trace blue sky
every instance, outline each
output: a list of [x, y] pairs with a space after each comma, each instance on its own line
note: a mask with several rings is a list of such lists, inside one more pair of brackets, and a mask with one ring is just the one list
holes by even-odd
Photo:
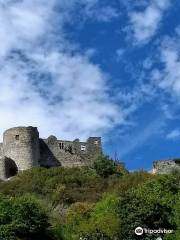
[[52, 134], [60, 138], [73, 139], [78, 137], [83, 140], [90, 136], [102, 136], [104, 145], [104, 151], [112, 157], [116, 156], [125, 162], [126, 166], [131, 170], [142, 168], [147, 170], [151, 169], [153, 160], [180, 157], [180, 101], [180, 18], [179, 14], [180, 4], [179, 0], [110, 0], [70, 0], [66, 2], [62, 0], [53, 0], [49, 1], [41, 0], [0, 0], [0, 131], [1, 137], [4, 130], [10, 127], [24, 125], [32, 125], [37, 126], [42, 137], [47, 137]]

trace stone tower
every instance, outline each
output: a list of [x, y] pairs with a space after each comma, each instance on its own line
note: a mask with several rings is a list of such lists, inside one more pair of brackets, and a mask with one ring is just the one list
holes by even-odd
[[5, 163], [6, 171], [6, 175], [12, 175], [12, 173], [8, 173], [8, 171], [14, 171], [25, 170], [39, 165], [39, 160], [40, 156], [39, 149], [39, 135], [38, 131], [36, 127], [17, 127], [9, 129], [8, 130], [4, 132], [3, 139], [3, 154]]

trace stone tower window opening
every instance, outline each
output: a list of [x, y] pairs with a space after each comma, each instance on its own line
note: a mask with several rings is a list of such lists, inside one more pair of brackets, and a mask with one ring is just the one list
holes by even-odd
[[62, 151], [64, 148], [64, 143], [62, 142], [59, 143], [59, 147]]
[[85, 145], [81, 145], [81, 151], [86, 151], [86, 146]]
[[19, 138], [19, 135], [15, 135], [15, 138], [18, 142]]
[[93, 142], [95, 143], [93, 144], [98, 145], [98, 141], [97, 140]]

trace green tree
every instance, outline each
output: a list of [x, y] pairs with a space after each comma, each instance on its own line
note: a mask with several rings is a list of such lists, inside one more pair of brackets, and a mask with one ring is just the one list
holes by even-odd
[[75, 240], [79, 240], [80, 238], [84, 239], [93, 240], [113, 240], [118, 239], [119, 227], [120, 226], [119, 219], [117, 213], [118, 201], [118, 197], [114, 194], [105, 194], [101, 201], [97, 202], [96, 204], [80, 203], [73, 204], [68, 210], [66, 226], [65, 227], [65, 239], [70, 240], [70, 239]]
[[[91, 214], [91, 219], [90, 217], [89, 225], [91, 226], [90, 231], [88, 235], [90, 236], [89, 239], [94, 239], [98, 240], [99, 239], [110, 240], [114, 240], [118, 239], [118, 236], [120, 224], [120, 220], [117, 213], [119, 199], [116, 194], [112, 193], [113, 194], [108, 193], [103, 196], [102, 200], [97, 203], [94, 208]], [[94, 238], [91, 238], [91, 236], [94, 236]]]
[[176, 231], [175, 235], [176, 239], [175, 237], [176, 240], [180, 239], [180, 192], [177, 196], [177, 199], [174, 210], [174, 220], [176, 227]]
[[177, 194], [179, 190], [179, 184], [176, 177], [172, 175], [163, 175], [159, 176], [152, 180], [150, 180], [144, 184], [140, 185], [136, 188], [131, 189], [122, 194], [121, 195], [119, 203], [119, 210], [118, 210], [122, 225], [119, 237], [125, 240], [133, 240], [137, 239], [150, 240], [155, 239], [158, 237], [157, 235], [153, 236], [146, 234], [141, 237], [135, 235], [134, 230], [139, 226], [144, 228], [151, 229], [157, 229], [161, 228], [170, 229], [175, 229], [175, 225], [172, 221], [174, 214], [174, 205], [176, 204]]
[[27, 238], [34, 237], [41, 235], [47, 230], [48, 226], [48, 218], [45, 212], [41, 206], [38, 201], [33, 198], [25, 197], [21, 197], [15, 198], [11, 197], [9, 198], [1, 195], [0, 198], [0, 239], [5, 240], [23, 239]]
[[110, 160], [108, 156], [100, 156], [94, 163], [94, 169], [96, 170], [97, 174], [101, 176], [102, 177], [106, 178], [111, 175], [115, 173], [116, 173], [116, 168], [114, 162], [111, 160]]
[[78, 202], [76, 203], [71, 205], [71, 206], [68, 210], [66, 218], [66, 224], [64, 228], [64, 239], [67, 240], [79, 240], [82, 235], [83, 232], [85, 232], [89, 231], [89, 221], [94, 204], [84, 203], [78, 203]]
[[171, 221], [174, 227], [173, 230], [175, 231], [174, 234], [168, 235], [165, 237], [165, 240], [179, 240], [180, 238], [180, 193], [178, 193], [176, 198], [176, 202], [173, 209], [174, 209], [173, 213], [175, 213], [171, 216], [171, 220], [173, 221]]

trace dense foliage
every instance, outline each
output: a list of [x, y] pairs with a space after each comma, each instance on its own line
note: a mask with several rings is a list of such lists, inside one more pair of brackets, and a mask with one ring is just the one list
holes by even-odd
[[109, 156], [100, 156], [94, 163], [94, 168], [96, 171], [96, 173], [100, 175], [100, 176], [105, 178], [115, 173], [116, 173], [116, 168], [114, 162], [107, 157]]
[[0, 239], [8, 240], [23, 239], [31, 237], [36, 238], [37, 238], [45, 232], [48, 226], [48, 218], [45, 212], [40, 205], [37, 200], [34, 199], [30, 197], [21, 197], [13, 198], [15, 197], [9, 198], [2, 195], [0, 197]]
[[[66, 240], [130, 240], [140, 239], [145, 240], [154, 240], [163, 235], [163, 239], [172, 240], [180, 240], [180, 177], [179, 173], [175, 173], [167, 175], [154, 175], [141, 171], [132, 173], [128, 173], [121, 165], [116, 165], [106, 157], [97, 159], [93, 168], [84, 167], [80, 168], [53, 168], [49, 169], [41, 168], [35, 168], [18, 174], [17, 176], [6, 182], [0, 182], [0, 224], [0, 239], [5, 240], [33, 240], [37, 239]], [[160, 234], [144, 234], [140, 236], [135, 235], [135, 228], [139, 226], [149, 229], [172, 229], [175, 233], [166, 235]]]
[[[121, 194], [119, 199], [118, 208], [119, 216], [121, 220], [122, 229], [120, 233], [120, 239], [132, 240], [133, 239], [139, 239], [132, 230], [139, 226], [143, 227], [143, 228], [155, 230], [156, 229], [170, 229], [174, 230], [178, 228], [178, 223], [174, 219], [174, 214], [175, 212], [180, 219], [180, 213], [177, 208], [177, 212], [174, 207], [180, 200], [178, 195], [179, 187], [179, 182], [177, 181], [177, 177], [169, 175], [163, 175], [154, 179], [143, 184], [137, 188], [131, 189], [126, 192]], [[143, 236], [143, 240], [153, 239], [151, 235], [145, 234]], [[172, 240], [176, 237], [172, 235]], [[159, 236], [163, 236], [160, 233]]]

